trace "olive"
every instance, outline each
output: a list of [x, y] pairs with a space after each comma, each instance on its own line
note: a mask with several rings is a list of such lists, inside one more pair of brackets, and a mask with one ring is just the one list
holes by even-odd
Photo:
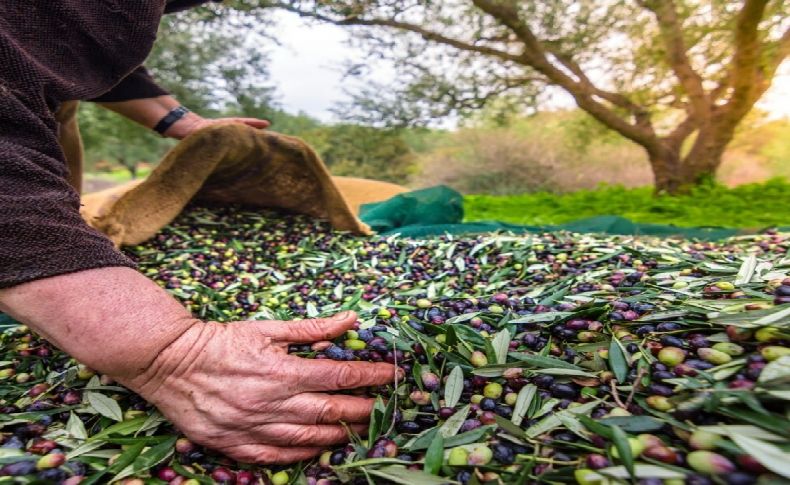
[[574, 399], [578, 394], [577, 389], [573, 385], [569, 384], [556, 383], [550, 386], [550, 391], [553, 397], [563, 399]]

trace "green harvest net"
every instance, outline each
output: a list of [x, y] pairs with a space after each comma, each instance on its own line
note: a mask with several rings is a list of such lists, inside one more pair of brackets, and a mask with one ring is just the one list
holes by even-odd
[[463, 198], [461, 194], [446, 186], [437, 186], [401, 194], [382, 202], [363, 205], [360, 211], [360, 218], [381, 235], [399, 234], [406, 237], [423, 237], [450, 234], [479, 233], [497, 231], [511, 231], [515, 233], [557, 231], [622, 235], [678, 236], [691, 239], [708, 240], [717, 240], [737, 235], [744, 232], [738, 229], [719, 227], [685, 227], [659, 224], [637, 223], [623, 217], [608, 215], [582, 219], [563, 224], [539, 226], [517, 225], [494, 221], [463, 222]]

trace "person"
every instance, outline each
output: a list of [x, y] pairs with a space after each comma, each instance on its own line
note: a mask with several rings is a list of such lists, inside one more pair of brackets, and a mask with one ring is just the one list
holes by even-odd
[[[348, 440], [344, 422], [357, 431], [363, 431], [373, 403], [371, 399], [329, 392], [392, 383], [397, 369], [389, 364], [302, 359], [287, 353], [288, 344], [330, 339], [352, 328], [357, 317], [350, 311], [330, 318], [289, 322], [253, 321], [224, 324], [198, 321], [162, 289], [136, 271], [132, 262], [113, 247], [108, 239], [85, 224], [79, 214], [79, 194], [70, 183], [65, 154], [59, 143], [58, 111], [65, 104], [73, 113], [76, 100], [95, 100], [151, 128], [166, 120], [165, 135], [180, 138], [209, 123], [238, 121], [264, 128], [265, 120], [205, 120], [193, 114], [178, 118], [177, 102], [154, 84], [141, 65], [151, 48], [165, 4], [164, 0], [105, 0], [88, 3], [80, 0], [5, 0], [0, 3], [0, 310], [25, 324], [82, 363], [115, 379], [152, 403], [190, 439], [244, 462], [287, 463], [315, 456], [327, 446]], [[203, 3], [198, 0], [170, 1], [168, 10]]]

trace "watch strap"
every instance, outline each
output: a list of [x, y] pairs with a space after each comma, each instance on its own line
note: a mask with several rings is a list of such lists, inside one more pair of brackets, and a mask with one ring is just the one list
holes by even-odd
[[191, 110], [183, 106], [179, 106], [173, 109], [158, 122], [152, 129], [163, 136], [166, 131], [175, 123], [186, 115]]

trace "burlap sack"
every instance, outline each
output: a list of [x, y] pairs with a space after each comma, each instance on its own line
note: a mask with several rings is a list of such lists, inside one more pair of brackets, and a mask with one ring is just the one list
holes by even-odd
[[199, 131], [186, 138], [170, 151], [146, 179], [103, 191], [83, 196], [82, 216], [90, 225], [106, 234], [117, 246], [138, 244], [153, 236], [164, 226], [171, 222], [190, 201], [218, 204], [240, 204], [253, 207], [275, 208], [328, 220], [335, 229], [370, 235], [370, 229], [356, 217], [359, 204], [384, 200], [407, 190], [394, 184], [351, 178], [333, 178], [317, 154], [302, 140], [270, 131], [256, 129], [240, 124], [217, 124]]

